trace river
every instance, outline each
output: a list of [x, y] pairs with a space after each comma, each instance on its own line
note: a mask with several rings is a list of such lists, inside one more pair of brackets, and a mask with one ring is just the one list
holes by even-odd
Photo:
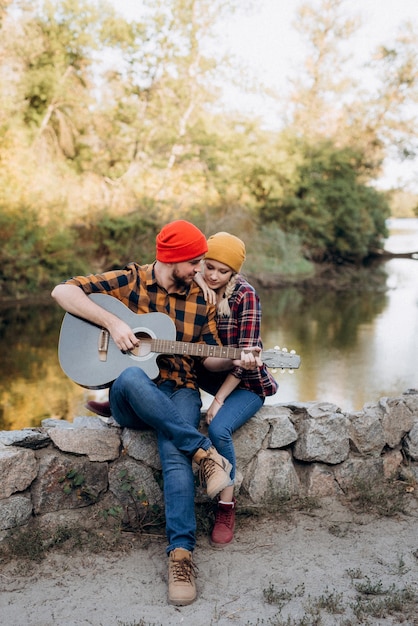
[[[285, 315], [277, 315], [275, 327], [272, 323], [271, 307], [274, 300], [279, 308], [281, 299], [287, 294], [261, 294], [270, 317], [264, 331], [264, 343], [290, 347], [302, 356], [301, 369], [292, 375], [286, 374], [278, 377], [280, 390], [269, 402], [325, 400], [336, 404], [344, 411], [359, 411], [367, 402], [375, 402], [381, 397], [399, 395], [409, 388], [418, 388], [418, 260], [400, 258], [387, 261], [380, 265], [382, 288], [338, 293], [323, 289], [288, 308]], [[389, 251], [398, 253], [418, 251], [418, 219], [393, 220], [389, 221], [390, 236], [384, 247]]]
[[[263, 312], [262, 334], [265, 348], [277, 346], [293, 349], [301, 356], [301, 368], [292, 372], [274, 373], [280, 385], [278, 394], [268, 399], [268, 403], [322, 400], [334, 403], [344, 411], [358, 411], [367, 403], [374, 403], [381, 397], [399, 395], [408, 389], [418, 387], [418, 260], [401, 258], [389, 260], [370, 270], [370, 288], [361, 273], [362, 288], [339, 292], [325, 287], [306, 294], [292, 288], [259, 291]], [[10, 430], [39, 425], [46, 416], [71, 419], [82, 411], [86, 399], [104, 394], [81, 388], [68, 379], [60, 369], [57, 357], [57, 341], [63, 313], [55, 304], [41, 306], [17, 306], [0, 309], [0, 430]], [[418, 218], [389, 221], [390, 234], [385, 247], [392, 252], [418, 251]]]

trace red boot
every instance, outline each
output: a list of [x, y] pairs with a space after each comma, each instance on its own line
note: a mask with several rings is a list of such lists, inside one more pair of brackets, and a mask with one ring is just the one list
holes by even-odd
[[211, 533], [210, 542], [213, 547], [217, 548], [221, 548], [231, 543], [232, 543], [234, 535], [236, 499], [235, 497], [231, 503], [227, 503], [219, 501], [215, 515], [215, 524]]
[[107, 401], [104, 402], [88, 401], [85, 406], [90, 411], [99, 415], [103, 417], [111, 417], [110, 403]]

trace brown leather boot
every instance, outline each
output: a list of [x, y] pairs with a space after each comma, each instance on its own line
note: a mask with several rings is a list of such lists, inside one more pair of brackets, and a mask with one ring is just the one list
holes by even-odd
[[176, 606], [185, 606], [190, 604], [195, 600], [197, 595], [195, 581], [197, 573], [197, 569], [192, 560], [192, 552], [181, 548], [177, 548], [169, 553], [169, 589], [168, 593], [169, 597], [169, 603]]
[[222, 548], [228, 544], [232, 543], [234, 535], [235, 519], [236, 500], [235, 497], [231, 503], [218, 502], [217, 508], [215, 514], [215, 523], [210, 538], [210, 544], [216, 548]]
[[232, 467], [231, 463], [219, 454], [213, 446], [207, 450], [200, 449], [193, 455], [193, 461], [199, 465], [199, 475], [202, 484], [206, 484], [206, 490], [209, 497], [213, 498], [231, 483], [230, 474]]

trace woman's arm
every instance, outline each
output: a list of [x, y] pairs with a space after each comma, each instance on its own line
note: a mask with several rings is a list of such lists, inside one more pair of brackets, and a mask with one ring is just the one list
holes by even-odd
[[234, 390], [239, 384], [240, 380], [233, 375], [229, 373], [228, 375], [217, 392], [206, 414], [206, 423], [209, 424], [215, 416], [223, 404], [226, 399]]
[[215, 291], [209, 288], [205, 280], [204, 276], [201, 272], [197, 272], [194, 277], [194, 280], [202, 290], [204, 297], [207, 302], [212, 305], [216, 305], [217, 301], [217, 295]]

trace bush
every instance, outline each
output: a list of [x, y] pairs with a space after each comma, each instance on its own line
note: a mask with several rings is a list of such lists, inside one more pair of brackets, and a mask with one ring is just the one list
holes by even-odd
[[47, 290], [53, 285], [75, 271], [80, 274], [86, 270], [78, 255], [74, 235], [69, 231], [61, 228], [59, 224], [50, 223], [46, 225], [42, 225], [34, 211], [21, 206], [19, 213], [5, 211], [0, 208], [0, 297], [21, 297], [26, 294]]

